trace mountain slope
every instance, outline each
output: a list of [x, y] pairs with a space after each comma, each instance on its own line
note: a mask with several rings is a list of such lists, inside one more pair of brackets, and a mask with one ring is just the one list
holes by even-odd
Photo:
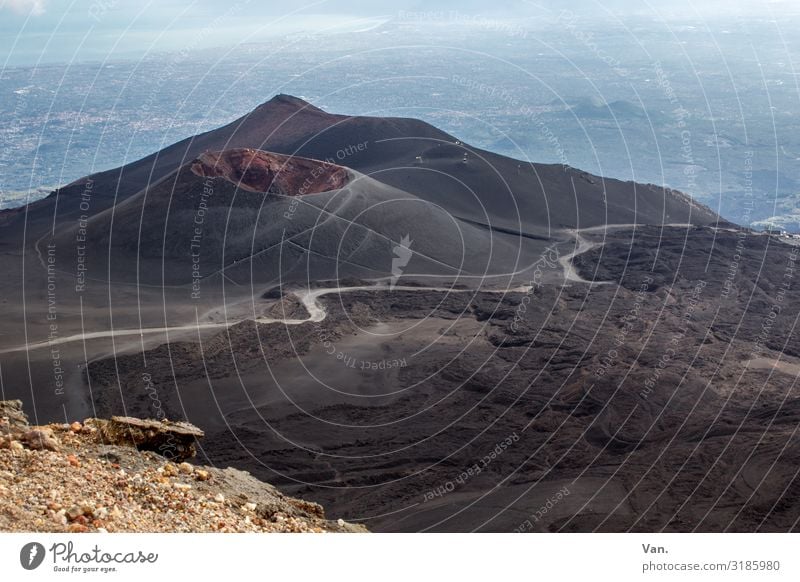
[[[634, 223], [650, 224], [679, 223], [709, 224], [720, 220], [711, 210], [692, 203], [688, 197], [656, 187], [596, 177], [565, 166], [527, 163], [477, 149], [420, 120], [401, 118], [357, 117], [329, 114], [298, 98], [281, 94], [228, 125], [179, 142], [138, 161], [76, 181], [26, 209], [0, 213], [0, 220], [9, 236], [20, 236], [27, 221], [27, 240], [44, 235], [51, 226], [74, 220], [83, 214], [96, 214], [156, 183], [206, 151], [251, 148], [336, 162], [441, 206], [450, 213], [493, 227], [546, 233], [551, 229]], [[87, 193], [91, 203], [80, 206]]]
[[228, 150], [201, 156], [150, 187], [82, 223], [62, 228], [54, 240], [59, 263], [70, 264], [77, 260], [75, 238], [85, 232], [84, 261], [91, 273], [108, 273], [111, 280], [158, 284], [185, 284], [224, 273], [234, 283], [252, 283], [356, 277], [387, 277], [396, 274], [398, 252], [409, 254], [403, 271], [452, 277], [517, 272], [534, 261], [532, 250], [520, 246], [520, 238], [496, 233], [458, 219], [436, 205], [354, 171], [320, 161], [253, 150]]

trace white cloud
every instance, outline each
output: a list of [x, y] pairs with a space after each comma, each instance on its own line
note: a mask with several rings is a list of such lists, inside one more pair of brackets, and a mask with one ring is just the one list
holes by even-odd
[[20, 14], [37, 16], [43, 14], [45, 10], [44, 0], [0, 0], [0, 10], [5, 9], [9, 9]]

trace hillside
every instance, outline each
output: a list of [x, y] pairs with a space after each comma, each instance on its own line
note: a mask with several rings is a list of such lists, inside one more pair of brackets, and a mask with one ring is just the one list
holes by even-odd
[[[154, 452], [130, 447], [125, 434], [114, 437], [106, 428], [110, 421], [91, 419], [66, 425], [29, 426], [19, 401], [0, 401], [0, 531], [9, 532], [272, 532], [364, 532], [365, 528], [340, 521], [326, 521], [323, 509], [317, 504], [288, 497], [243, 471], [196, 465], [177, 459], [173, 462]], [[161, 430], [168, 431], [175, 427], [164, 423], [152, 422]]]
[[[49, 227], [71, 221], [84, 214], [101, 212], [158, 182], [207, 151], [249, 148], [334, 162], [439, 205], [451, 214], [485, 224], [522, 231], [536, 231], [607, 224], [713, 223], [719, 220], [716, 214], [679, 193], [652, 186], [598, 177], [566, 166], [524, 162], [475, 148], [418, 119], [335, 115], [326, 112], [296, 97], [279, 95], [228, 125], [181, 141], [140, 160], [75, 181], [25, 208], [0, 213], [0, 221], [19, 237], [26, 221], [28, 240], [46, 233]], [[81, 198], [88, 193], [92, 201], [81, 210]]]

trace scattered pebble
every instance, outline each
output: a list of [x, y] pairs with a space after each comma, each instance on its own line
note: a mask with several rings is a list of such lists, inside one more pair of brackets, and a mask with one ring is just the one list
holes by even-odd
[[80, 516], [84, 514], [81, 508], [77, 506], [73, 506], [67, 510], [66, 515], [67, 519], [71, 521], [75, 520]]
[[208, 471], [200, 469], [196, 469], [195, 472], [195, 476], [198, 481], [206, 481], [210, 480], [211, 476], [211, 475]]

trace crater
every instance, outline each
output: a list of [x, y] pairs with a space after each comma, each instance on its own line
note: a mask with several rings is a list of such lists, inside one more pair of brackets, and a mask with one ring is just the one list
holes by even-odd
[[350, 181], [351, 173], [347, 168], [325, 161], [286, 155], [248, 148], [239, 148], [213, 152], [205, 152], [192, 162], [191, 171], [200, 177], [223, 178], [233, 183], [240, 189], [257, 193], [268, 193], [289, 196], [299, 196], [324, 192], [343, 188]]

